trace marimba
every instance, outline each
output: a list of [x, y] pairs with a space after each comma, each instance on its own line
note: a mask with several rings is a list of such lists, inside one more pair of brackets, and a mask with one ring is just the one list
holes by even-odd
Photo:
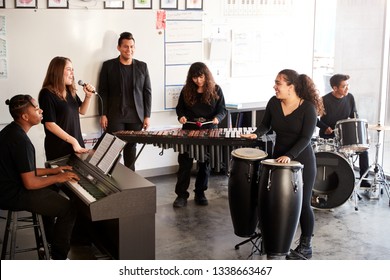
[[172, 148], [176, 152], [183, 153], [187, 152], [190, 157], [198, 161], [203, 162], [208, 158], [211, 168], [218, 172], [224, 167], [223, 163], [229, 161], [231, 151], [241, 147], [258, 147], [267, 150], [267, 145], [265, 143], [274, 139], [273, 135], [266, 135], [260, 139], [249, 139], [241, 138], [240, 135], [252, 133], [257, 128], [247, 127], [242, 128], [221, 128], [213, 129], [185, 130], [178, 128], [165, 130], [137, 131], [119, 131], [114, 133], [114, 135], [130, 143], [136, 143], [151, 144], [162, 149], [161, 155], [163, 150]]

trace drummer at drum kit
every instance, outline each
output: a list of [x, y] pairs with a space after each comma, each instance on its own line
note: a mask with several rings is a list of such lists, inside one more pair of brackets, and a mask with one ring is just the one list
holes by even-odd
[[[312, 247], [311, 242], [314, 229], [314, 214], [311, 204], [312, 191], [316, 175], [316, 165], [315, 156], [310, 141], [315, 129], [318, 115], [322, 115], [323, 111], [322, 101], [311, 78], [303, 74], [299, 74], [295, 71], [290, 69], [286, 69], [279, 72], [275, 80], [274, 88], [276, 95], [269, 100], [261, 124], [253, 134], [249, 134], [241, 135], [241, 137], [255, 139], [260, 137], [272, 129], [276, 135], [274, 150], [272, 157], [277, 165], [287, 165], [293, 162], [301, 163], [304, 166], [302, 174], [303, 186], [300, 191], [303, 192], [301, 208], [297, 213], [296, 217], [278, 217], [279, 209], [267, 214], [273, 218], [273, 223], [284, 222], [296, 224], [291, 235], [293, 239], [299, 221], [301, 229], [300, 241], [298, 247], [290, 252], [274, 252], [267, 250], [267, 242], [264, 233], [269, 228], [262, 228], [260, 223], [260, 229], [262, 232], [263, 240], [268, 259], [278, 259], [286, 257], [286, 259], [310, 259], [312, 256]], [[287, 234], [279, 232], [274, 234], [282, 238]], [[292, 240], [288, 240], [290, 247]]]
[[[341, 74], [335, 74], [330, 79], [330, 85], [333, 91], [323, 96], [323, 103], [325, 110], [325, 114], [318, 119], [317, 126], [320, 128], [319, 133], [319, 138], [328, 139], [335, 138], [335, 129], [337, 122], [348, 119], [349, 118], [354, 119], [358, 118], [358, 116], [354, 96], [349, 91], [349, 85], [348, 81], [351, 77], [349, 75]], [[367, 150], [357, 152], [359, 159], [359, 167], [360, 177], [364, 176], [365, 172], [369, 167], [369, 159]], [[362, 180], [360, 187], [369, 188], [371, 184], [366, 180]]]

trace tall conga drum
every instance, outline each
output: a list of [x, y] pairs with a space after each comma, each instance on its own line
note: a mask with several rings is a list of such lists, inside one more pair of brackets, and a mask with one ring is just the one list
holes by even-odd
[[259, 186], [258, 205], [258, 210], [259, 226], [263, 240], [264, 251], [269, 255], [285, 255], [289, 252], [298, 224], [301, 211], [301, 207], [303, 196], [303, 190], [302, 173], [303, 165], [296, 161], [292, 161], [286, 164], [277, 162], [273, 159], [261, 160], [261, 169], [262, 169]]
[[260, 161], [267, 157], [267, 153], [259, 149], [253, 148], [240, 148], [232, 151], [231, 154], [232, 157], [230, 167], [228, 185], [228, 195], [230, 211], [235, 235], [242, 237], [251, 237], [255, 232], [258, 221], [257, 207], [259, 178], [260, 174]]

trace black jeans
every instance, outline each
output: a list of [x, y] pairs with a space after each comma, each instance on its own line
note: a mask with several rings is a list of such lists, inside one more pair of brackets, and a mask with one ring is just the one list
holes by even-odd
[[[9, 201], [8, 205], [3, 205], [2, 208], [7, 210], [22, 211], [28, 211], [40, 214], [45, 218], [45, 232], [48, 236], [48, 240], [51, 244], [51, 254], [52, 259], [66, 259], [70, 248], [70, 241], [77, 214], [77, 210], [71, 201], [60, 194], [54, 189], [48, 187], [36, 190], [29, 190], [23, 191], [14, 201]], [[53, 226], [48, 223], [49, 220], [54, 221]]]
[[[110, 122], [110, 120], [109, 119], [108, 129], [107, 127], [107, 132], [112, 133], [117, 131], [126, 130], [138, 131], [142, 130], [143, 126], [143, 123], [130, 123], [114, 122]], [[124, 161], [125, 166], [126, 166], [132, 170], [135, 171], [136, 149], [137, 143], [127, 143], [123, 151]]]
[[[369, 164], [368, 151], [362, 151], [364, 152], [358, 153], [359, 159], [359, 169], [360, 177], [362, 177], [369, 167]], [[364, 177], [368, 177], [368, 173], [367, 175]]]
[[[188, 188], [190, 183], [191, 171], [193, 163], [193, 158], [190, 158], [188, 153], [182, 153], [184, 154], [179, 154], [178, 158], [179, 168], [177, 175], [177, 181], [175, 189], [175, 193], [176, 193], [178, 197], [182, 197], [187, 199], [189, 196]], [[208, 180], [210, 173], [210, 166], [209, 161], [201, 162], [198, 161], [198, 170], [195, 183], [195, 194], [200, 194], [207, 190], [208, 186]]]

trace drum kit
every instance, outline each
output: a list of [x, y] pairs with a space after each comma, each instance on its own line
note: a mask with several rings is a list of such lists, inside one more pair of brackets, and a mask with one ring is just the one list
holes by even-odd
[[[235, 235], [248, 238], [248, 239], [236, 245], [235, 249], [247, 242], [252, 242], [256, 251], [269, 255], [284, 256], [288, 253], [299, 222], [303, 192], [302, 172], [303, 166], [300, 162], [292, 161], [287, 164], [279, 163], [272, 159], [266, 159], [268, 154], [257, 148], [240, 148], [232, 151], [228, 185], [228, 195], [230, 211]], [[352, 156], [369, 149], [368, 129], [378, 131], [378, 137], [375, 161], [368, 169], [362, 178], [373, 168], [374, 174], [372, 189], [380, 184], [384, 185], [390, 200], [389, 186], [382, 168], [378, 163], [379, 133], [390, 128], [378, 125], [369, 126], [365, 120], [359, 119], [348, 119], [337, 122], [335, 131], [336, 139], [327, 139], [317, 138], [312, 145], [315, 152], [317, 163], [317, 174], [312, 197], [312, 207], [320, 209], [330, 209], [340, 206], [355, 194], [355, 210], [357, 210], [357, 201], [358, 195], [356, 187], [360, 186], [362, 179], [355, 185], [355, 178]], [[261, 232], [256, 232], [257, 226]]]
[[[390, 200], [389, 186], [382, 168], [378, 163], [378, 154], [380, 145], [379, 140], [379, 132], [386, 130], [390, 130], [390, 127], [378, 125], [368, 125], [367, 120], [353, 118], [337, 121], [335, 128], [335, 139], [328, 139], [318, 138], [313, 141], [313, 148], [315, 152], [317, 163], [317, 174], [312, 197], [312, 207], [320, 209], [331, 209], [340, 206], [353, 196], [355, 199], [355, 210], [358, 210], [358, 199], [361, 199], [358, 192], [361, 183], [372, 169], [374, 172], [374, 179], [368, 192], [370, 199], [379, 199], [379, 195], [380, 190], [379, 185], [383, 184]], [[353, 157], [369, 149], [369, 139], [368, 130], [374, 130], [378, 131], [378, 142], [376, 145], [376, 154], [374, 163], [366, 170], [364, 175], [356, 183], [353, 162]]]

